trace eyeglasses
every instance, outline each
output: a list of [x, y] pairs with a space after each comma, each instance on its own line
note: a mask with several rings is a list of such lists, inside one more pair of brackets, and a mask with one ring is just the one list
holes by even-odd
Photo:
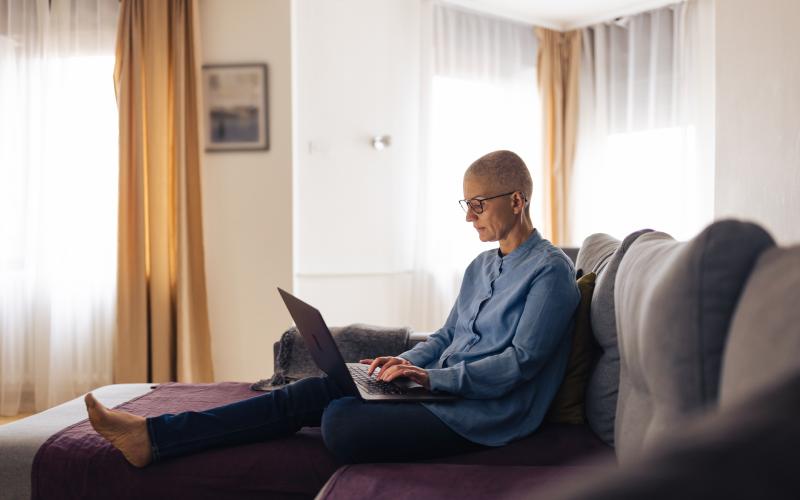
[[[467, 200], [459, 200], [459, 204], [465, 213], [471, 208], [474, 213], [479, 214], [483, 213], [484, 209], [484, 202], [493, 199], [513, 194], [517, 191], [514, 191], [490, 197], [474, 198]], [[523, 193], [523, 200], [525, 197]]]

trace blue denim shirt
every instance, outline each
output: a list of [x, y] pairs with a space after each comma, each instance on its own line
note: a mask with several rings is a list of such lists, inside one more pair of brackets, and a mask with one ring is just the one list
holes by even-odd
[[428, 370], [432, 390], [458, 394], [464, 398], [454, 402], [425, 403], [426, 407], [457, 433], [474, 442], [491, 446], [499, 446], [529, 434], [538, 428], [563, 379], [570, 351], [573, 316], [580, 299], [574, 267], [570, 259], [535, 230], [525, 242], [508, 255], [502, 257], [498, 249], [482, 252], [466, 269], [459, 295], [443, 327], [400, 357]]

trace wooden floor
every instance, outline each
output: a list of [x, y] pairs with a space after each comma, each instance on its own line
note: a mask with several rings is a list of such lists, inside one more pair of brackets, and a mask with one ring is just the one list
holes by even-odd
[[19, 414], [19, 415], [12, 417], [6, 417], [0, 416], [0, 425], [2, 425], [7, 424], [20, 419], [30, 416], [32, 414]]

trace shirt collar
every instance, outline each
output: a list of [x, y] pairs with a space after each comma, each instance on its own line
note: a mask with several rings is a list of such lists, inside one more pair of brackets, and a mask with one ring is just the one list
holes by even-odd
[[538, 229], [535, 228], [528, 239], [524, 241], [521, 245], [505, 256], [501, 256], [499, 247], [497, 250], [497, 256], [504, 261], [512, 261], [523, 255], [527, 254], [529, 250], [535, 247], [542, 239]]

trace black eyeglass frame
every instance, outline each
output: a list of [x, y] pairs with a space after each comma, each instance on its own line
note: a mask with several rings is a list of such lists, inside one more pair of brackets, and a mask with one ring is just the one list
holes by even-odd
[[[481, 198], [477, 198], [459, 200], [459, 204], [466, 214], [470, 208], [471, 208], [474, 213], [478, 215], [483, 213], [485, 209], [484, 206], [484, 202], [493, 199], [514, 194], [514, 193], [519, 192], [522, 196], [523, 200], [527, 203], [526, 195], [520, 191], [511, 191], [513, 192], [509, 192], [489, 197]], [[479, 202], [478, 203], [478, 209], [471, 203], [475, 201]]]

